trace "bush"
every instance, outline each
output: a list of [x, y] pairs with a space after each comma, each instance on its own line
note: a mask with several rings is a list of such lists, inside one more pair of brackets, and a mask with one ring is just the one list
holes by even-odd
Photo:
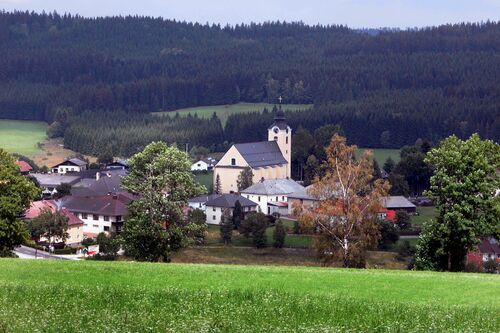
[[295, 219], [293, 226], [293, 233], [295, 234], [299, 234], [301, 233], [300, 226], [299, 222], [296, 220]]
[[380, 238], [378, 244], [378, 248], [381, 249], [386, 250], [391, 248], [394, 243], [398, 241], [399, 237], [398, 231], [397, 229], [392, 222], [386, 220], [382, 220], [379, 227], [380, 233]]
[[396, 224], [400, 230], [407, 230], [411, 228], [410, 217], [408, 213], [406, 211], [402, 210], [398, 210], [396, 213]]
[[71, 254], [76, 254], [77, 252], [77, 248], [67, 247], [65, 248], [59, 249], [55, 249], [54, 252], [54, 254], [64, 255]]
[[252, 237], [253, 245], [257, 248], [261, 248], [266, 247], [267, 243], [265, 232], [268, 226], [268, 220], [266, 216], [262, 213], [258, 213], [252, 212], [247, 217], [241, 224], [240, 229], [240, 233], [246, 237]]
[[96, 244], [96, 240], [92, 238], [84, 238], [81, 243], [83, 247], [84, 246], [89, 246], [94, 245]]
[[407, 257], [412, 257], [415, 253], [415, 247], [411, 245], [409, 241], [405, 240], [398, 246], [397, 251], [396, 259], [400, 261], [404, 261]]
[[285, 229], [281, 220], [282, 219], [278, 219], [275, 226], [273, 233], [273, 241], [274, 239], [273, 246], [276, 248], [283, 248], [285, 241], [286, 234]]

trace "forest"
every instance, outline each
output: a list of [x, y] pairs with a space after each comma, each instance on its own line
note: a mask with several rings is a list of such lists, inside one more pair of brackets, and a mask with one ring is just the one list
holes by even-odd
[[309, 26], [302, 23], [272, 22], [231, 26], [201, 24], [139, 16], [91, 18], [56, 13], [0, 12], [0, 118], [42, 120], [53, 123], [58, 109], [71, 109], [70, 116], [56, 132], [64, 137], [66, 146], [81, 152], [102, 153], [105, 149], [126, 157], [151, 140], [157, 139], [221, 149], [229, 143], [262, 139], [273, 113], [230, 116], [225, 129], [212, 120], [151, 117], [148, 113], [204, 105], [220, 105], [241, 102], [273, 102], [281, 95], [286, 103], [313, 103], [315, 108], [306, 112], [286, 113], [293, 130], [303, 127], [311, 131], [325, 124], [339, 124], [350, 141], [364, 147], [400, 148], [421, 138], [436, 142], [452, 133], [465, 138], [476, 131], [484, 138], [500, 141], [500, 22], [470, 23], [400, 31], [384, 30], [368, 33], [339, 25]]

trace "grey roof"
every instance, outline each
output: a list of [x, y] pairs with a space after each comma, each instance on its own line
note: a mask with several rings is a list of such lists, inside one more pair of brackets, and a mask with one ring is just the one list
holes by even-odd
[[304, 187], [293, 180], [289, 179], [268, 179], [255, 184], [240, 192], [245, 193], [267, 195], [283, 195], [295, 192], [305, 191]]
[[235, 144], [235, 147], [240, 153], [245, 160], [252, 168], [259, 167], [269, 166], [273, 165], [288, 164], [282, 153], [278, 145], [275, 141], [262, 141], [264, 142], [245, 143]]
[[239, 201], [242, 207], [257, 206], [257, 203], [254, 202], [242, 196], [236, 194], [230, 193], [232, 194], [223, 194], [213, 199], [206, 202], [206, 206], [216, 207], [229, 208], [234, 208], [236, 201]]
[[388, 196], [382, 198], [384, 208], [416, 208], [416, 206], [403, 196]]
[[71, 191], [72, 195], [77, 196], [99, 196], [103, 195], [120, 193], [125, 191], [121, 186], [122, 177], [126, 174], [126, 170], [114, 170], [112, 171], [100, 172], [100, 177], [98, 180], [94, 179], [92, 180], [84, 179], [75, 185]]
[[308, 194], [306, 190], [302, 190], [304, 191], [299, 191], [288, 194], [288, 198], [296, 199], [311, 200], [317, 200], [317, 199]]
[[70, 175], [54, 174], [50, 174], [32, 173], [31, 176], [35, 178], [42, 187], [55, 187], [62, 184], [62, 183], [66, 183], [72, 185], [79, 181], [81, 177], [77, 176]]
[[205, 203], [210, 200], [214, 199], [220, 196], [220, 194], [212, 194], [208, 195], [204, 195], [192, 198], [187, 201], [190, 203]]
[[68, 159], [54, 166], [55, 167], [62, 165], [68, 164], [72, 164], [78, 166], [82, 166], [87, 165], [87, 162], [84, 161], [80, 159], [76, 158], [70, 158], [72, 159]]

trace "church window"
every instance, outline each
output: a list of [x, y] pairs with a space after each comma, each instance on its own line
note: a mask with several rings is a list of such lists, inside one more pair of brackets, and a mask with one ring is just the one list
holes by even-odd
[[274, 138], [274, 141], [278, 141], [278, 137], [276, 135]]
[[236, 165], [236, 160], [237, 159], [233, 158], [231, 160], [231, 165], [234, 165], [232, 166]]
[[276, 202], [278, 202], [279, 198], [278, 200], [278, 196], [276, 196]]
[[260, 196], [258, 196], [258, 202], [260, 202]]
[[288, 144], [288, 135], [286, 138], [286, 144]]

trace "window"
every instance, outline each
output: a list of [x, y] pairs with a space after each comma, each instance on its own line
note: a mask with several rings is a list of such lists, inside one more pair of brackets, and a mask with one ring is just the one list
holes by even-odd
[[286, 144], [288, 144], [288, 135], [286, 138]]
[[213, 212], [217, 211], [216, 210], [216, 207], [213, 207]]
[[116, 222], [121, 222], [122, 220], [122, 216], [116, 216]]
[[82, 219], [88, 219], [88, 214], [84, 213], [82, 213]]
[[100, 227], [98, 226], [100, 225], [95, 225], [94, 223], [93, 227], [96, 228]]
[[104, 221], [109, 221], [109, 216], [105, 216], [103, 217]]
[[99, 220], [99, 215], [93, 214], [93, 220]]
[[276, 202], [280, 201], [279, 200], [278, 196], [276, 196]]
[[109, 231], [110, 230], [109, 226], [104, 226], [103, 230], [104, 228], [104, 231]]
[[261, 199], [259, 195], [257, 200], [259, 201], [257, 202], [260, 202], [260, 198]]
[[285, 196], [282, 196], [282, 201], [285, 201]]
[[233, 158], [231, 160], [231, 165], [234, 165], [232, 166], [236, 165], [236, 160], [237, 159]]
[[216, 220], [216, 216], [214, 214], [213, 216], [213, 220]]

